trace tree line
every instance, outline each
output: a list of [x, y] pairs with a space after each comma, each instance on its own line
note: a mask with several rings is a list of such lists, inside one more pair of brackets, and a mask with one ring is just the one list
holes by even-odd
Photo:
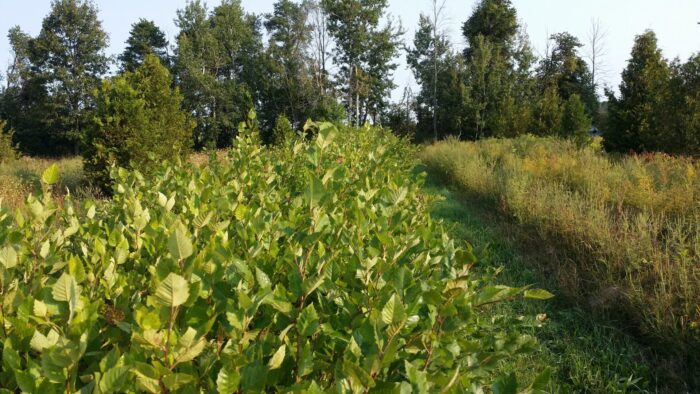
[[[537, 57], [510, 0], [480, 0], [461, 28], [467, 48], [457, 51], [439, 24], [444, 2], [433, 1], [432, 12], [421, 14], [412, 43], [405, 43], [403, 26], [387, 14], [388, 0], [277, 0], [271, 13], [258, 15], [245, 12], [239, 0], [225, 0], [211, 9], [199, 0], [191, 1], [174, 16], [179, 32], [172, 44], [154, 22], [142, 19], [133, 25], [123, 53], [115, 57], [107, 56], [108, 34], [102, 29], [96, 5], [91, 0], [53, 0], [39, 34], [33, 37], [14, 26], [8, 33], [13, 55], [0, 90], [0, 117], [23, 153], [55, 155], [95, 152], [95, 140], [105, 153], [118, 135], [142, 138], [135, 145], [154, 146], [168, 141], [169, 135], [186, 136], [187, 141], [172, 143], [184, 150], [227, 147], [253, 107], [265, 142], [275, 142], [275, 130], [299, 129], [308, 118], [359, 125], [368, 122], [384, 125], [420, 141], [456, 136], [465, 139], [516, 136], [522, 134], [557, 135], [585, 142], [592, 124], [604, 131], [604, 144], [608, 151], [628, 152], [659, 151], [684, 154], [700, 153], [700, 54], [685, 61], [664, 59], [652, 30], [637, 36], [618, 94], [609, 89], [599, 97], [599, 58], [582, 56], [583, 42], [567, 32], [553, 33], [543, 54]], [[391, 77], [403, 52], [420, 88], [415, 95], [407, 88], [401, 103], [390, 103], [389, 94], [396, 86]], [[183, 112], [163, 119], [147, 113]], [[143, 79], [156, 80], [164, 86], [144, 85]]]
[[395, 129], [414, 134], [420, 139], [439, 139], [449, 135], [470, 139], [489, 137], [512, 137], [520, 134], [553, 135], [587, 141], [592, 125], [604, 131], [604, 146], [608, 151], [627, 152], [662, 151], [672, 153], [698, 155], [700, 150], [700, 53], [693, 55], [686, 63], [676, 59], [670, 62], [663, 57], [654, 32], [649, 30], [637, 36], [617, 94], [607, 87], [603, 98], [596, 93], [600, 90], [601, 35], [599, 26], [593, 26], [588, 59], [581, 53], [583, 45], [580, 39], [565, 31], [551, 35], [543, 55], [536, 57], [522, 26], [518, 23], [517, 12], [510, 0], [480, 0], [470, 17], [461, 27], [467, 46], [462, 53], [455, 51], [439, 25], [440, 2], [433, 0], [434, 10], [433, 15], [422, 14], [412, 44], [407, 50], [409, 63], [421, 88], [415, 97], [407, 95], [401, 105], [395, 105], [388, 119]]
[[[14, 26], [8, 34], [12, 50], [12, 59], [0, 92], [0, 116], [14, 132], [14, 139], [22, 151], [31, 154], [54, 155], [79, 153], [88, 148], [86, 141], [98, 123], [103, 80], [113, 84], [120, 76], [137, 71], [151, 55], [170, 73], [170, 85], [182, 95], [182, 108], [194, 122], [190, 144], [196, 148], [224, 147], [230, 144], [240, 122], [245, 120], [250, 108], [256, 109], [262, 129], [271, 130], [281, 116], [296, 128], [309, 118], [358, 124], [368, 121], [377, 122], [387, 106], [389, 94], [394, 87], [391, 76], [399, 50], [400, 26], [386, 18], [387, 0], [359, 0], [350, 2], [338, 0], [277, 1], [271, 14], [256, 15], [245, 12], [239, 0], [224, 0], [211, 10], [200, 0], [190, 2], [176, 13], [175, 22], [179, 30], [174, 43], [169, 43], [163, 31], [151, 21], [143, 19], [133, 25], [124, 52], [115, 58], [107, 56], [108, 36], [100, 22], [96, 5], [90, 0], [54, 0], [37, 37], [30, 36]], [[113, 69], [118, 69], [117, 76], [109, 76]]]

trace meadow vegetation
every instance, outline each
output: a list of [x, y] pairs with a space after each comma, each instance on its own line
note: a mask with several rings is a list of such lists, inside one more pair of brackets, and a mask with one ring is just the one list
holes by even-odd
[[32, 193], [37, 196], [41, 191], [41, 174], [52, 165], [56, 165], [60, 170], [62, 175], [54, 190], [53, 194], [56, 199], [61, 199], [68, 194], [82, 198], [98, 195], [98, 191], [85, 182], [82, 159], [78, 157], [70, 157], [57, 159], [29, 157], [19, 157], [19, 158], [4, 162], [0, 164], [0, 205], [6, 209], [12, 210], [22, 207], [28, 195]]
[[476, 142], [449, 140], [425, 147], [419, 155], [434, 174], [446, 180], [473, 201], [485, 202], [519, 223], [517, 230], [543, 242], [536, 243], [542, 256], [550, 254], [554, 257], [542, 262], [562, 289], [589, 309], [611, 318], [653, 345], [656, 350], [676, 361], [673, 367], [681, 375], [692, 380], [697, 367], [700, 338], [700, 269], [697, 263], [700, 256], [700, 166], [695, 159], [655, 154], [614, 158], [590, 148], [579, 148], [574, 142], [550, 138], [523, 136], [514, 139], [489, 139]]
[[414, 148], [381, 129], [341, 130], [328, 123], [308, 123], [307, 131], [316, 135], [309, 141], [299, 137], [278, 148], [264, 148], [257, 133], [244, 129], [225, 159], [212, 158], [205, 167], [186, 163], [164, 163], [147, 177], [138, 172], [113, 168], [114, 194], [108, 204], [66, 196], [59, 205], [52, 196], [60, 177], [57, 164], [43, 171], [41, 193], [26, 200], [26, 209], [10, 212], [0, 208], [0, 280], [3, 356], [0, 384], [6, 390], [29, 392], [189, 392], [193, 386], [208, 392], [294, 391], [299, 393], [388, 391], [393, 392], [480, 392], [486, 387], [501, 393], [544, 392], [549, 381], [549, 368], [519, 383], [515, 374], [499, 374], [502, 363], [538, 348], [530, 332], [543, 324], [533, 315], [497, 313], [496, 306], [509, 299], [550, 299], [551, 293], [526, 286], [512, 288], [497, 284], [491, 276], [471, 275], [476, 259], [469, 244], [450, 239], [441, 222], [430, 219], [431, 200], [420, 193], [424, 175], [414, 174]]

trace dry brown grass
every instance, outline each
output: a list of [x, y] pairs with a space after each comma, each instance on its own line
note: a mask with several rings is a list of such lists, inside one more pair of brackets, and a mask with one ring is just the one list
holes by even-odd
[[445, 178], [470, 197], [487, 202], [518, 222], [517, 230], [545, 241], [546, 248], [561, 258], [549, 269], [560, 284], [592, 310], [605, 312], [663, 349], [683, 355], [697, 363], [700, 345], [700, 163], [692, 159], [661, 155], [631, 156], [617, 160], [588, 148], [580, 149], [567, 141], [529, 137], [508, 140], [487, 140], [474, 143], [451, 140], [426, 147], [421, 154], [422, 159], [434, 173]]
[[[27, 197], [31, 193], [37, 194], [41, 189], [40, 178], [44, 170], [54, 163], [58, 165], [60, 172], [60, 182], [54, 189], [54, 197], [60, 200], [68, 193], [78, 198], [90, 198], [99, 197], [99, 191], [95, 188], [89, 186], [85, 181], [82, 166], [82, 159], [78, 157], [71, 157], [56, 159], [48, 158], [23, 157], [0, 164], [0, 201], [2, 206], [13, 210], [18, 207], [22, 206]], [[190, 161], [199, 166], [207, 164], [212, 153], [199, 152], [191, 154]], [[226, 156], [228, 150], [218, 150], [214, 152], [217, 158], [222, 159]]]
[[82, 160], [78, 157], [73, 157], [57, 159], [24, 157], [0, 165], [0, 198], [3, 207], [14, 209], [22, 205], [30, 193], [37, 194], [41, 189], [40, 179], [44, 170], [54, 163], [58, 165], [60, 172], [60, 180], [54, 189], [54, 194], [59, 200], [69, 193], [80, 198], [93, 195], [94, 191], [83, 183]]

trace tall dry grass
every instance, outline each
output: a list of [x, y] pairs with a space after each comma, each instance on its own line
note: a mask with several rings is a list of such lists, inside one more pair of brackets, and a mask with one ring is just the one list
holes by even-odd
[[[60, 200], [68, 193], [80, 199], [87, 198], [101, 198], [100, 190], [89, 185], [89, 181], [84, 176], [82, 159], [78, 156], [73, 157], [57, 158], [23, 157], [0, 162], [0, 205], [13, 209], [21, 207], [30, 193], [38, 193], [41, 189], [41, 176], [44, 170], [53, 164], [57, 164], [60, 171], [60, 182], [54, 189], [54, 196]], [[190, 161], [199, 166], [208, 163], [211, 152], [196, 152], [191, 155]], [[213, 153], [221, 159], [227, 154], [227, 150], [219, 150]]]
[[60, 171], [60, 180], [54, 191], [56, 198], [60, 199], [68, 193], [81, 198], [94, 196], [98, 192], [93, 188], [87, 186], [84, 181], [82, 166], [82, 161], [80, 157], [73, 157], [57, 159], [24, 157], [14, 160], [0, 163], [0, 202], [5, 207], [14, 208], [22, 206], [27, 197], [31, 193], [38, 193], [41, 189], [41, 176], [44, 170], [53, 164], [57, 164]]
[[547, 268], [569, 293], [590, 306], [592, 311], [602, 311], [640, 334], [660, 349], [675, 353], [686, 367], [697, 368], [700, 351], [700, 164], [691, 158], [654, 155], [613, 158], [589, 148], [580, 148], [570, 142], [557, 139], [524, 136], [514, 139], [493, 139], [476, 142], [445, 141], [426, 147], [421, 154], [422, 160], [432, 171], [455, 185], [466, 195], [489, 203], [520, 223], [519, 230], [541, 241], [537, 247], [545, 247], [547, 254], [556, 256], [556, 262], [549, 261]]

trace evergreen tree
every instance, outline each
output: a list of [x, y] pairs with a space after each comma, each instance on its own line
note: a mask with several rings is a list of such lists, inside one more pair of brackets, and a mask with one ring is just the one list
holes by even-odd
[[659, 143], [668, 137], [663, 135], [668, 126], [664, 103], [668, 100], [670, 72], [669, 66], [657, 45], [657, 39], [655, 33], [650, 30], [636, 37], [630, 60], [622, 75], [622, 81], [620, 85], [620, 98], [616, 97], [613, 92], [607, 91], [609, 103], [609, 124], [605, 133], [604, 145], [607, 150], [622, 152], [634, 151], [638, 152], [658, 150], [663, 147]]
[[291, 123], [288, 118], [284, 115], [279, 115], [276, 120], [272, 133], [271, 137], [267, 138], [269, 140], [264, 142], [269, 144], [278, 145], [283, 145], [294, 137], [294, 129]]
[[31, 43], [32, 78], [36, 78], [46, 93], [46, 97], [38, 96], [47, 100], [42, 120], [45, 137], [54, 145], [54, 151], [45, 153], [57, 154], [78, 151], [80, 144], [90, 120], [94, 102], [91, 92], [99, 86], [101, 77], [107, 72], [109, 63], [108, 58], [105, 54], [108, 36], [103, 30], [97, 14], [97, 7], [90, 0], [53, 0], [50, 13], [43, 21], [40, 34]]
[[133, 71], [141, 65], [147, 54], [154, 54], [159, 58], [162, 64], [169, 65], [170, 61], [167, 51], [168, 43], [164, 32], [153, 23], [155, 22], [141, 18], [138, 22], [133, 24], [130, 33], [129, 37], [126, 42], [127, 46], [125, 50], [119, 57], [123, 71]]
[[543, 92], [548, 86], [553, 85], [557, 87], [559, 96], [566, 101], [573, 95], [578, 95], [580, 100], [584, 102], [587, 113], [591, 116], [597, 112], [597, 99], [595, 91], [595, 86], [592, 75], [584, 59], [580, 56], [578, 51], [583, 45], [577, 38], [566, 32], [552, 35], [550, 38], [554, 43], [550, 54], [539, 63], [538, 75]]
[[478, 42], [478, 37], [482, 37], [487, 41], [494, 45], [495, 49], [503, 58], [508, 59], [512, 58], [514, 50], [514, 42], [519, 28], [517, 20], [517, 13], [510, 0], [481, 0], [475, 8], [472, 14], [463, 25], [462, 31], [468, 45], [464, 52], [468, 59]]
[[536, 104], [535, 113], [534, 134], [542, 136], [551, 136], [560, 134], [562, 127], [562, 121], [564, 115], [562, 101], [555, 86], [549, 86], [544, 92]]
[[663, 150], [670, 153], [683, 154], [688, 154], [696, 156], [700, 155], [700, 54], [695, 54], [685, 63], [676, 60], [671, 67], [670, 95], [668, 103], [664, 106], [667, 114], [668, 130], [667, 137], [663, 142]]
[[167, 69], [154, 54], [147, 54], [141, 66], [134, 71], [103, 81], [96, 95], [95, 123], [88, 137], [88, 146], [84, 154], [85, 170], [88, 178], [107, 192], [110, 183], [109, 169], [112, 164], [122, 167], [135, 168], [146, 172], [157, 162], [165, 159], [186, 158], [192, 144], [191, 139], [194, 125], [182, 108], [183, 98], [176, 87], [173, 91], [171, 77]]
[[513, 136], [530, 130], [532, 119], [531, 105], [534, 99], [533, 79], [531, 73], [532, 64], [534, 59], [527, 37], [518, 27], [516, 11], [509, 0], [482, 0], [476, 7], [474, 12], [463, 26], [463, 33], [467, 43], [465, 54], [467, 74], [465, 79], [467, 99], [466, 121], [469, 137], [475, 139], [492, 136]]
[[583, 143], [588, 140], [588, 132], [591, 127], [591, 119], [586, 113], [585, 107], [580, 97], [576, 94], [572, 94], [564, 104], [560, 135], [565, 138], [570, 138], [575, 140], [580, 143]]

